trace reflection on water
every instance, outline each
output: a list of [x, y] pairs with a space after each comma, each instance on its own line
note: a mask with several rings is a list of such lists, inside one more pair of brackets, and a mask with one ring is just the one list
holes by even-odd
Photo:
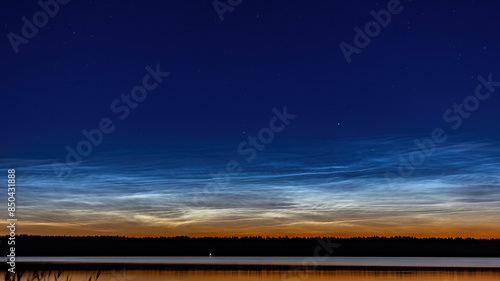
[[33, 271], [25, 272], [20, 278], [11, 279], [15, 277], [8, 274], [4, 280], [35, 281], [48, 281], [57, 280], [86, 281], [90, 280], [107, 281], [162, 281], [166, 280], [191, 281], [197, 281], [201, 280], [216, 281], [236, 280], [240, 281], [261, 280], [265, 281], [288, 280], [308, 280], [312, 281], [321, 280], [346, 280], [353, 281], [362, 280], [366, 281], [373, 280], [379, 281], [386, 280], [400, 280], [411, 281], [415, 280], [424, 281], [452, 281], [469, 280], [496, 281], [500, 280], [500, 271], [456, 270], [443, 270], [425, 271], [413, 270], [409, 271], [401, 270], [352, 270], [312, 271], [308, 272], [304, 271], [293, 273], [289, 271], [272, 270], [262, 271], [234, 270], [140, 270], [137, 269], [131, 270], [125, 269], [119, 270], [89, 271], [73, 270], [68, 270], [63, 272], [45, 271]]
[[311, 259], [311, 257], [215, 257], [211, 258], [207, 257], [178, 257], [172, 256], [168, 257], [164, 257], [142, 256], [144, 257], [19, 257], [17, 260], [24, 263], [69, 263], [86, 264], [90, 263], [109, 264], [162, 264], [219, 265], [285, 265], [289, 266], [309, 264], [327, 266], [396, 266], [419, 267], [457, 267], [478, 268], [482, 267], [495, 268], [500, 268], [500, 258], [475, 258], [453, 257], [325, 257]]

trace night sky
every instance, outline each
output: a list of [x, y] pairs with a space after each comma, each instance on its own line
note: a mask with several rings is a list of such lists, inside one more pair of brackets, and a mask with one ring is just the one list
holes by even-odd
[[[7, 182], [7, 169], [16, 169], [18, 234], [165, 236], [181, 235], [200, 236], [252, 235], [273, 236], [334, 236], [407, 235], [423, 237], [500, 237], [500, 1], [265, 1], [237, 0], [193, 1], [153, 1], [5, 0], [0, 3], [1, 35], [0, 46], [2, 98], [0, 105], [0, 166]], [[6, 186], [0, 200], [7, 201]]]

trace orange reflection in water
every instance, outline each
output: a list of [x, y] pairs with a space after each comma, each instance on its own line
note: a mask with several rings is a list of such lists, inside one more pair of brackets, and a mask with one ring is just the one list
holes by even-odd
[[[308, 280], [312, 281], [321, 280], [366, 281], [370, 280], [377, 281], [385, 280], [426, 281], [461, 281], [469, 280], [496, 281], [500, 280], [500, 271], [489, 271], [485, 270], [477, 271], [469, 271], [465, 270], [453, 271], [443, 271], [439, 270], [431, 271], [421, 271], [415, 270], [411, 271], [387, 270], [344, 270], [322, 271], [296, 271], [298, 272], [274, 270], [264, 271], [232, 270], [139, 270], [124, 270], [109, 270], [101, 271], [98, 277], [96, 271], [86, 271], [72, 270], [62, 272], [58, 279], [59, 280], [85, 281], [89, 280], [106, 281], [162, 281], [166, 280], [189, 281], [197, 281], [201, 280], [214, 281], [224, 281], [228, 280], [247, 281], [262, 280], [267, 281], [288, 280], [292, 281], [301, 280]], [[32, 272], [27, 272], [19, 279], [22, 281], [33, 281], [35, 280], [46, 281], [56, 280], [53, 275], [58, 273], [53, 271], [49, 275], [47, 271], [39, 271], [35, 274]], [[34, 277], [37, 273], [38, 278]]]

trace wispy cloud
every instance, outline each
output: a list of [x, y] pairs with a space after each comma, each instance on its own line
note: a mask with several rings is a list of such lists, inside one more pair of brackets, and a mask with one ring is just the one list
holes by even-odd
[[150, 235], [239, 235], [244, 234], [281, 235], [390, 235], [394, 234], [455, 236], [470, 235], [480, 237], [494, 236], [490, 231], [497, 231], [500, 212], [500, 147], [498, 142], [472, 142], [448, 143], [440, 147], [418, 167], [413, 175], [396, 181], [391, 188], [387, 183], [383, 173], [397, 168], [397, 156], [410, 152], [412, 140], [408, 138], [367, 138], [336, 141], [307, 141], [282, 143], [261, 153], [253, 162], [242, 166], [242, 172], [219, 183], [217, 190], [207, 194], [208, 204], [202, 207], [192, 203], [192, 198], [197, 191], [215, 179], [210, 175], [223, 168], [228, 159], [238, 159], [235, 147], [225, 145], [188, 147], [158, 150], [153, 152], [134, 151], [101, 154], [89, 159], [74, 169], [73, 173], [62, 182], [55, 176], [50, 165], [52, 160], [2, 159], [0, 168], [16, 168], [18, 180], [18, 197], [20, 225], [24, 224], [22, 230], [30, 233]]

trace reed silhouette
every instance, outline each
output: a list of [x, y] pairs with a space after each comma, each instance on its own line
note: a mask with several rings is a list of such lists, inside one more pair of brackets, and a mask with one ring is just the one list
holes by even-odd
[[[19, 271], [15, 273], [6, 272], [4, 281], [73, 281], [72, 276], [71, 278], [70, 273], [66, 273], [62, 270], [54, 271], [50, 270], [46, 271], [38, 270], [32, 271]], [[101, 271], [97, 270], [88, 274], [90, 275], [89, 279], [85, 279], [82, 281], [97, 281], [101, 275]]]

